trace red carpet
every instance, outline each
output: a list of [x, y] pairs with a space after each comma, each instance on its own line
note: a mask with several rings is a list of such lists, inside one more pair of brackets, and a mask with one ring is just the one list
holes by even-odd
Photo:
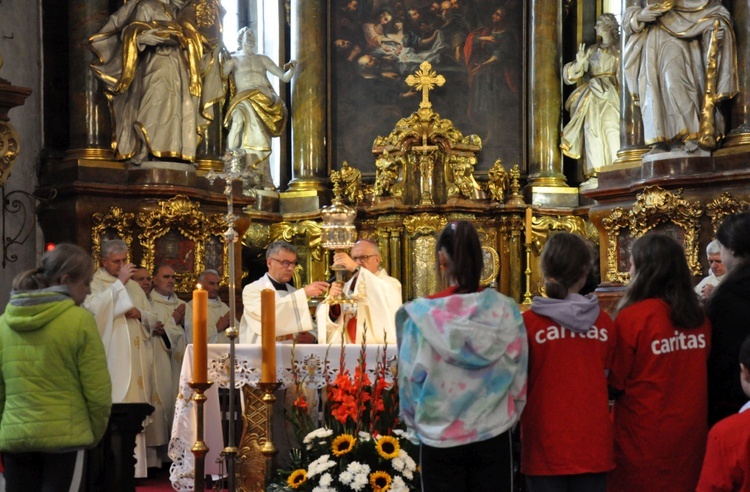
[[[150, 477], [144, 478], [136, 479], [136, 492], [165, 492], [174, 490], [169, 479], [169, 468], [161, 469], [150, 468], [148, 471]], [[204, 490], [209, 491], [213, 490], [208, 482]]]

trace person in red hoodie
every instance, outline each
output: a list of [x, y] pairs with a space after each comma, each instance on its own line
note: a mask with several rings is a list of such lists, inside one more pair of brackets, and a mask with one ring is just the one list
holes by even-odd
[[[750, 410], [750, 400], [742, 407], [738, 413], [722, 420], [712, 427], [708, 437], [707, 447], [699, 482], [695, 492], [750, 492]], [[750, 337], [746, 337], [740, 348], [740, 383], [746, 396], [750, 398]]]
[[593, 266], [593, 252], [581, 237], [567, 232], [560, 232], [549, 237], [541, 257], [541, 265], [547, 297], [534, 296], [530, 310], [523, 315], [528, 334], [529, 352], [529, 368], [527, 404], [521, 418], [521, 470], [526, 476], [527, 491], [532, 492], [605, 492], [607, 471], [614, 469], [613, 438], [608, 399], [606, 370], [614, 347], [613, 323], [609, 315], [600, 309], [597, 297], [592, 294], [585, 296], [579, 294]]
[[693, 492], [698, 481], [707, 437], [707, 361], [710, 348], [711, 327], [692, 288], [692, 279], [682, 246], [673, 238], [653, 232], [640, 237], [633, 243], [630, 259], [631, 279], [615, 320], [616, 346], [609, 374], [609, 387], [620, 394], [614, 405], [615, 458], [616, 468], [609, 474], [607, 487], [609, 492]]

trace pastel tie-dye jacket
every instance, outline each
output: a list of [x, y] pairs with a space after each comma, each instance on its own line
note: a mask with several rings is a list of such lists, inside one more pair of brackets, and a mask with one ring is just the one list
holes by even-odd
[[526, 392], [528, 350], [526, 332], [522, 317], [514, 301], [490, 288], [479, 293], [454, 295], [436, 299], [417, 299], [401, 307], [396, 316], [399, 352], [399, 366], [398, 373], [401, 415], [411, 436], [432, 447], [451, 447], [486, 440], [505, 432], [518, 421], [525, 402]]

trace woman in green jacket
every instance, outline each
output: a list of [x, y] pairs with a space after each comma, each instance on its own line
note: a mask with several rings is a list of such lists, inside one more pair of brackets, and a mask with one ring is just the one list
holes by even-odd
[[10, 301], [0, 319], [0, 451], [2, 455], [7, 492], [26, 491], [60, 491], [77, 490], [82, 474], [83, 450], [95, 446], [105, 433], [111, 406], [111, 384], [104, 350], [93, 315], [79, 306], [90, 291], [89, 286], [94, 270], [92, 258], [80, 247], [70, 244], [61, 244], [43, 255], [40, 268], [19, 274], [14, 280]]

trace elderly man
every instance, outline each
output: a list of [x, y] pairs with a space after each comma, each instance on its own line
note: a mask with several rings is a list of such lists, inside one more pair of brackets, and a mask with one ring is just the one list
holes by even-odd
[[341, 343], [343, 338], [344, 343], [351, 343], [396, 344], [395, 314], [402, 303], [401, 284], [397, 279], [390, 277], [382, 267], [380, 252], [377, 244], [370, 240], [364, 239], [357, 242], [351, 249], [351, 255], [341, 252], [334, 254], [334, 264], [343, 266], [354, 275], [344, 284], [334, 283], [329, 294], [334, 297], [343, 291], [358, 301], [357, 303], [330, 306], [324, 302], [318, 306], [316, 314], [319, 336], [319, 343]]
[[154, 356], [157, 369], [156, 386], [170, 422], [179, 385], [179, 376], [186, 345], [186, 339], [184, 325], [187, 304], [175, 294], [175, 287], [176, 275], [174, 269], [167, 265], [159, 265], [154, 272], [154, 288], [150, 294], [150, 299], [153, 313], [164, 326], [160, 334], [159, 345], [154, 348]]
[[708, 275], [695, 287], [695, 291], [703, 301], [709, 298], [715, 288], [719, 284], [726, 274], [726, 267], [723, 265], [720, 254], [720, 244], [718, 240], [713, 240], [707, 245], [706, 252], [710, 269]]
[[288, 283], [292, 278], [297, 262], [297, 252], [293, 245], [282, 241], [271, 243], [266, 252], [266, 262], [268, 273], [256, 281], [246, 286], [243, 291], [243, 314], [240, 325], [240, 343], [259, 343], [261, 332], [261, 290], [272, 289], [276, 291], [275, 312], [277, 341], [291, 340], [297, 335], [297, 343], [314, 343], [314, 336], [302, 333], [313, 330], [313, 323], [307, 302], [308, 298], [323, 294], [330, 284], [322, 281], [314, 281], [300, 290]]
[[[229, 306], [223, 302], [219, 296], [219, 290], [220, 278], [219, 274], [216, 270], [208, 269], [201, 273], [198, 279], [198, 283], [207, 290], [208, 298], [207, 337], [208, 343], [216, 344], [225, 343], [230, 343], [230, 339], [226, 336], [225, 331], [230, 325], [230, 319]], [[192, 343], [193, 339], [193, 327], [192, 310], [193, 304], [191, 299], [188, 303], [185, 319], [185, 326], [187, 339], [187, 343]]]
[[150, 272], [144, 267], [140, 266], [136, 266], [132, 275], [131, 279], [140, 285], [144, 292], [148, 296], [153, 288], [152, 281], [152, 276]]
[[[103, 245], [101, 252], [102, 267], [96, 271], [91, 283], [91, 294], [84, 300], [84, 307], [94, 314], [105, 349], [110, 374], [112, 381], [112, 403], [146, 403], [153, 404], [151, 387], [153, 364], [150, 341], [152, 329], [156, 323], [154, 317], [150, 312], [150, 304], [141, 287], [130, 279], [136, 266], [127, 262], [128, 249], [125, 242], [120, 240], [110, 240]], [[143, 477], [147, 476], [146, 445], [145, 433], [140, 433], [136, 440], [136, 477]]]

